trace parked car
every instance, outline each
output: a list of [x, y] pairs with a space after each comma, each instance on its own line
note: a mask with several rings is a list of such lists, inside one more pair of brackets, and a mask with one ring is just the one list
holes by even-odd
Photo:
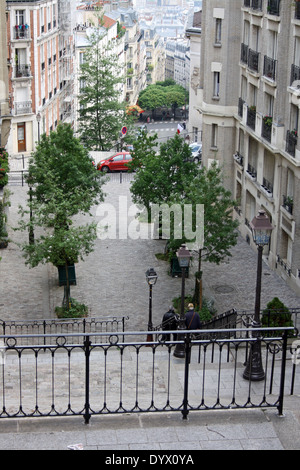
[[189, 145], [192, 155], [193, 161], [197, 163], [202, 161], [202, 142], [198, 143], [199, 142], [195, 142]]
[[108, 158], [100, 161], [97, 165], [97, 169], [105, 173], [115, 171], [128, 171], [128, 168], [129, 169], [127, 165], [132, 159], [131, 153], [123, 151], [125, 152], [119, 152]]

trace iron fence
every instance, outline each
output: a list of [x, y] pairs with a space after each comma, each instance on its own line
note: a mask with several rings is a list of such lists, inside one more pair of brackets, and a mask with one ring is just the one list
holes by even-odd
[[[292, 348], [287, 345], [292, 328], [276, 330], [277, 336], [267, 337], [269, 329], [256, 330], [248, 329], [246, 335], [237, 329], [229, 336], [228, 330], [183, 332], [183, 336], [175, 341], [165, 339], [165, 331], [152, 331], [153, 341], [147, 343], [146, 338], [149, 332], [103, 333], [80, 333], [37, 335], [0, 335], [2, 358], [0, 368], [0, 418], [10, 418], [82, 415], [86, 424], [92, 415], [153, 412], [181, 412], [184, 419], [190, 411], [260, 408], [276, 408], [282, 415], [284, 393], [293, 393], [298, 379], [296, 374], [300, 341], [294, 338]], [[247, 347], [250, 351], [258, 340], [261, 344], [265, 379], [259, 382], [243, 379]], [[174, 349], [179, 346], [184, 348], [184, 358], [174, 357]]]
[[[108, 334], [125, 332], [126, 321], [130, 320], [128, 316], [118, 317], [113, 316], [97, 318], [95, 317], [80, 318], [48, 319], [38, 319], [22, 321], [23, 320], [7, 320], [9, 321], [0, 320], [0, 335], [15, 337], [21, 336], [23, 345], [25, 341], [38, 345], [41, 340], [41, 333], [44, 343], [48, 335], [55, 334], [57, 335], [72, 334], [73, 342], [83, 340], [82, 334], [88, 333], [94, 340], [93, 333], [108, 333]], [[101, 339], [106, 340], [105, 336]]]

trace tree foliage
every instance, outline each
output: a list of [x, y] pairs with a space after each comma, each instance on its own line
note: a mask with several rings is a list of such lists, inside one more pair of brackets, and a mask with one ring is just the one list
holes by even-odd
[[82, 141], [89, 149], [105, 151], [110, 150], [114, 144], [118, 141], [122, 126], [126, 124], [126, 106], [124, 102], [120, 101], [120, 91], [124, 82], [124, 74], [117, 54], [113, 53], [112, 46], [96, 29], [94, 34], [90, 36], [90, 45], [86, 50], [84, 54], [84, 61], [81, 65], [80, 72], [80, 78], [81, 88], [79, 94], [79, 132]]
[[41, 140], [30, 160], [27, 179], [29, 186], [29, 198], [27, 202], [28, 209], [21, 208], [22, 218], [19, 225], [20, 229], [35, 233], [34, 242], [30, 239], [21, 245], [26, 262], [30, 267], [34, 267], [41, 263], [51, 262], [56, 266], [65, 266], [67, 272], [67, 266], [76, 262], [92, 251], [96, 235], [96, 224], [88, 224], [80, 226], [74, 224], [74, 216], [80, 213], [88, 213], [92, 205], [103, 200], [102, 183], [102, 175], [94, 167], [87, 151], [74, 136], [71, 126], [66, 124], [59, 124], [56, 131], [51, 132], [49, 136], [42, 135]]
[[157, 108], [166, 106], [167, 107], [172, 107], [174, 111], [178, 107], [185, 105], [188, 101], [188, 94], [187, 90], [183, 87], [177, 84], [172, 80], [167, 80], [164, 82], [158, 82], [155, 84], [148, 85], [146, 89], [141, 91], [139, 98], [139, 105], [144, 109], [153, 111]]

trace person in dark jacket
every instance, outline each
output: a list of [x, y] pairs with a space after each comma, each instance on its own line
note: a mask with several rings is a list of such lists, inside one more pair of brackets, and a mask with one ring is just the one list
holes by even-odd
[[[165, 330], [177, 330], [178, 318], [173, 307], [174, 306], [170, 306], [168, 311], [164, 314], [162, 321], [162, 329]], [[166, 334], [162, 336], [163, 341], [164, 340], [170, 340], [171, 338], [171, 334]], [[173, 340], [175, 341], [177, 338], [177, 334], [173, 334]]]
[[186, 327], [187, 329], [192, 330], [201, 329], [201, 323], [199, 315], [194, 309], [194, 305], [191, 303], [189, 304], [188, 305], [188, 311], [185, 316], [185, 321]]

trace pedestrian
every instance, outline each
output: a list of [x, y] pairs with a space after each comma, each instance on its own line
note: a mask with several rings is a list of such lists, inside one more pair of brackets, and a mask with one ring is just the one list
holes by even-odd
[[[175, 311], [173, 306], [171, 305], [168, 310], [164, 315], [162, 321], [162, 328], [164, 331], [167, 330], [177, 330], [178, 319], [178, 315], [176, 315]], [[171, 334], [165, 334], [162, 336], [162, 340], [171, 340]], [[173, 334], [173, 339], [175, 342], [177, 338], [177, 334]]]
[[185, 320], [186, 328], [190, 330], [202, 329], [201, 328], [202, 326], [199, 315], [194, 309], [194, 305], [191, 303], [189, 303], [188, 306], [188, 311], [185, 316]]

